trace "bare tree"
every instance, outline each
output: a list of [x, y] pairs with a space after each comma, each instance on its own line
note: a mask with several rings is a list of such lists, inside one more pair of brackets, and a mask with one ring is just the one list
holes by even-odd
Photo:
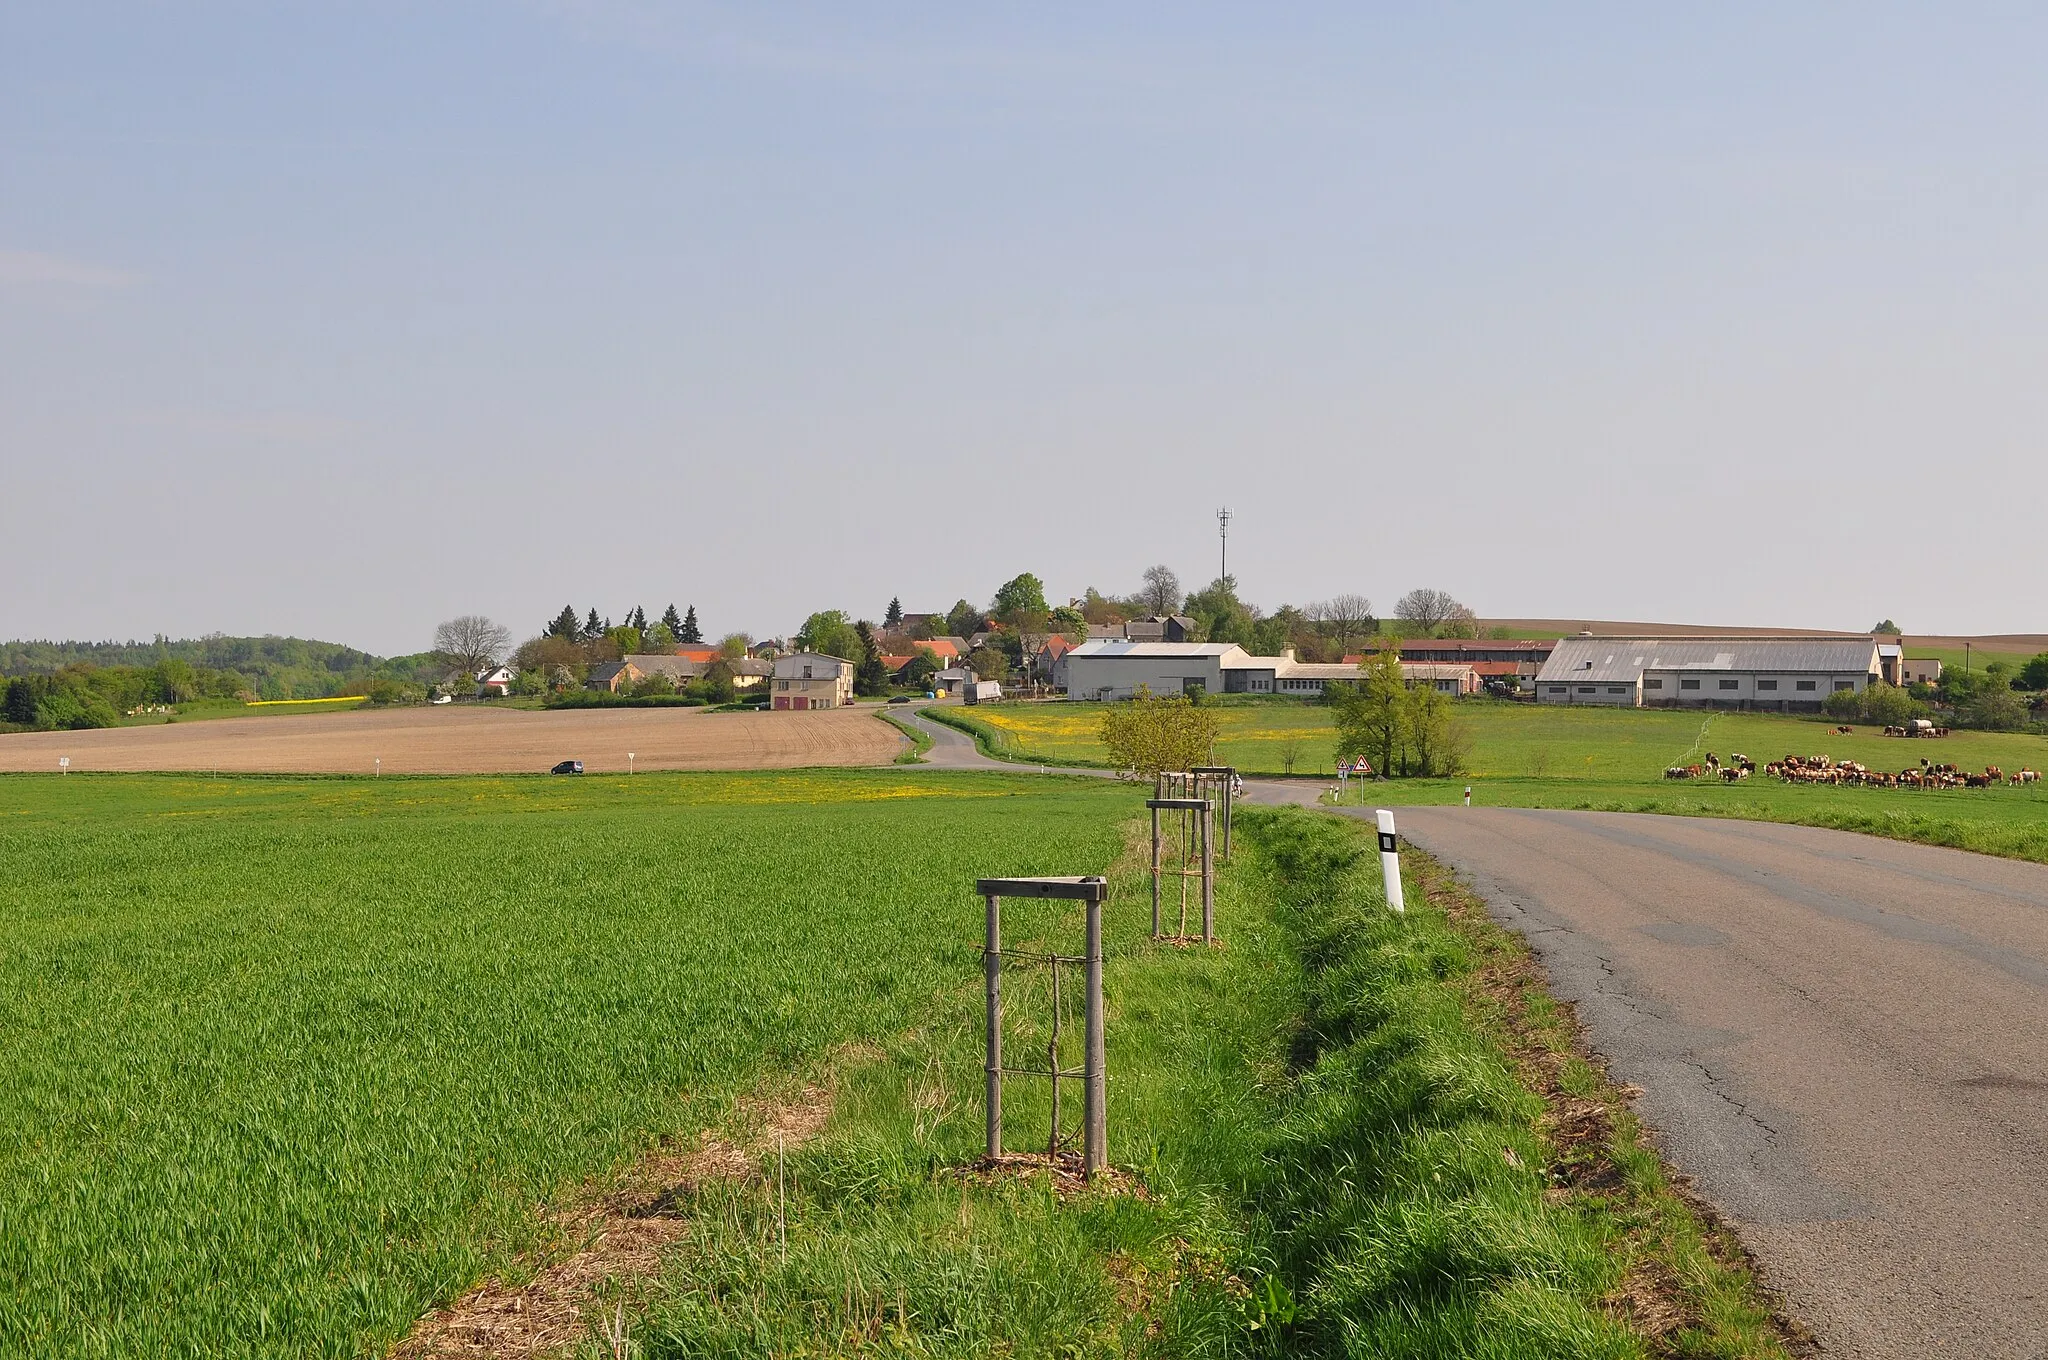
[[1438, 630], [1438, 635], [1445, 638], [1476, 639], [1479, 635], [1479, 622], [1473, 610], [1460, 603], [1451, 610]]
[[1426, 634], [1433, 635], [1439, 626], [1465, 607], [1445, 591], [1419, 587], [1402, 596], [1395, 606], [1396, 617]]
[[453, 664], [460, 664], [472, 677], [495, 665], [511, 646], [511, 634], [507, 629], [484, 616], [466, 615], [441, 623], [435, 631], [434, 650]]
[[1322, 630], [1338, 645], [1340, 655], [1348, 654], [1353, 641], [1365, 637], [1376, 629], [1377, 623], [1370, 598], [1357, 594], [1341, 594], [1313, 607]]
[[1161, 563], [1148, 568], [1143, 574], [1144, 585], [1139, 593], [1140, 600], [1154, 615], [1169, 615], [1179, 611], [1183, 601], [1182, 587], [1177, 574]]

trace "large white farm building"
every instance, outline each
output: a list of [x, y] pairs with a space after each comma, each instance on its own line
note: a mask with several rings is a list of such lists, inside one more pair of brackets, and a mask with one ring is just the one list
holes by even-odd
[[[1325, 664], [1297, 662], [1291, 650], [1279, 656], [1257, 656], [1232, 643], [1184, 643], [1102, 639], [1089, 641], [1063, 654], [1055, 664], [1054, 678], [1073, 699], [1130, 699], [1141, 687], [1159, 696], [1188, 692], [1313, 695], [1322, 693], [1328, 683], [1359, 680], [1358, 664]], [[1410, 684], [1425, 684], [1449, 693], [1470, 694], [1481, 688], [1478, 674], [1471, 665], [1402, 662], [1403, 675]]]
[[1583, 636], [1560, 640], [1535, 679], [1536, 697], [1540, 703], [1615, 706], [1698, 706], [1796, 712], [1815, 712], [1834, 691], [1859, 691], [1885, 674], [1876, 637], [1599, 637]]

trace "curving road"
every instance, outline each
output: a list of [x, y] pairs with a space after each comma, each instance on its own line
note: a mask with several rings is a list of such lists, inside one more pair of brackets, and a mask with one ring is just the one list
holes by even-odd
[[[1459, 870], [1503, 923], [1525, 935], [1545, 965], [1553, 994], [1572, 1003], [1615, 1078], [1642, 1088], [1637, 1106], [1676, 1168], [1730, 1221], [1788, 1307], [1830, 1354], [1880, 1360], [2048, 1357], [2048, 866], [1835, 831], [1768, 823], [1572, 811], [1431, 807], [1396, 810], [1402, 835]], [[981, 757], [967, 737], [940, 724], [920, 723], [935, 733], [934, 762], [954, 767], [1023, 769]], [[1314, 803], [1321, 781], [1250, 782], [1249, 801]]]
[[1573, 1003], [1616, 1078], [1642, 1088], [1639, 1107], [1676, 1165], [1730, 1220], [1773, 1284], [1831, 1354], [1865, 1357], [2048, 1357], [2048, 867], [1807, 827], [1648, 815], [1450, 807], [1398, 810], [1402, 834], [1456, 868], [1541, 955], [1555, 993]]

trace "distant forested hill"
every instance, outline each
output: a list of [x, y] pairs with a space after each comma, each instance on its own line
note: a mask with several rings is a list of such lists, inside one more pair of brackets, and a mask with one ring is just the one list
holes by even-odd
[[155, 668], [170, 660], [219, 677], [226, 682], [203, 685], [203, 691], [230, 694], [242, 689], [264, 698], [308, 698], [358, 692], [373, 678], [427, 682], [438, 678], [442, 670], [428, 655], [387, 660], [341, 644], [289, 637], [234, 637], [210, 635], [198, 639], [88, 642], [35, 640], [0, 643], [0, 676], [51, 675], [73, 668]]

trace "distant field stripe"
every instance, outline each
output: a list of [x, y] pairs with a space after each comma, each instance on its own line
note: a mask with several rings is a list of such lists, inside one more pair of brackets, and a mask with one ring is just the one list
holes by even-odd
[[292, 699], [261, 701], [247, 701], [245, 707], [255, 707], [289, 705], [331, 704], [353, 702], [361, 702], [367, 699], [367, 695], [353, 695], [306, 699]]

